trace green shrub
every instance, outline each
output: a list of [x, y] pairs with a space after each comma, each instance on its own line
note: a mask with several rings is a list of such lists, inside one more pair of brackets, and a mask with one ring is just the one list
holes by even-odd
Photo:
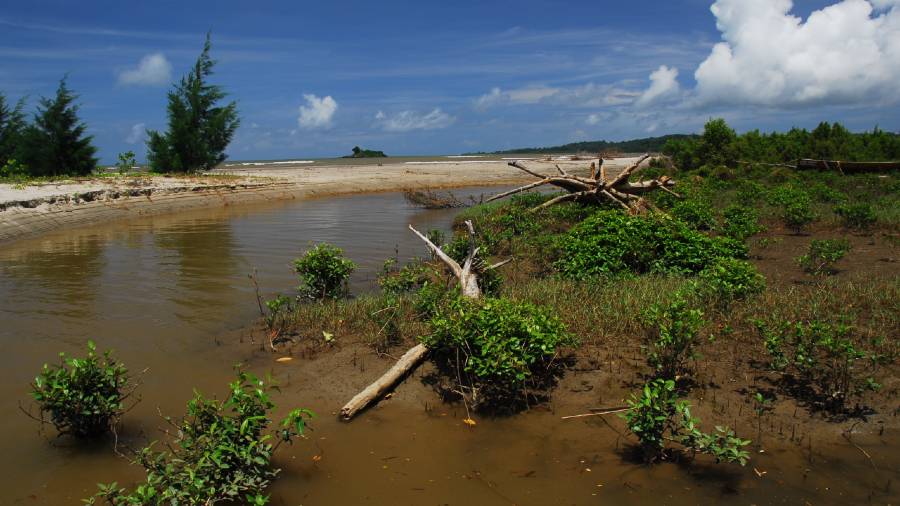
[[786, 226], [792, 229], [798, 234], [802, 232], [805, 227], [817, 219], [817, 214], [812, 210], [809, 195], [803, 192], [796, 192], [791, 199], [786, 202], [778, 204], [782, 206], [781, 217]]
[[657, 272], [664, 273], [696, 273], [702, 270], [716, 258], [721, 256], [745, 258], [747, 254], [746, 246], [732, 239], [720, 237], [714, 238], [697, 231], [682, 222], [656, 214], [645, 216], [632, 216], [620, 211], [599, 211], [575, 226], [559, 240], [560, 257], [554, 265], [566, 277], [581, 279], [602, 275]]
[[378, 283], [382, 290], [387, 295], [395, 296], [415, 291], [425, 284], [433, 275], [433, 269], [424, 263], [416, 262], [411, 263], [400, 268], [396, 268], [396, 261], [393, 259], [389, 259], [383, 264], [382, 272], [378, 278]]
[[765, 287], [765, 278], [750, 262], [729, 258], [719, 258], [699, 274], [700, 281], [699, 286], [702, 293], [726, 305], [731, 301], [741, 299], [754, 294], [761, 293]]
[[49, 423], [53, 424], [60, 434], [68, 434], [81, 438], [94, 437], [107, 433], [123, 411], [125, 400], [130, 392], [124, 392], [129, 384], [129, 377], [125, 366], [111, 358], [111, 351], [105, 351], [100, 357], [96, 353], [96, 345], [88, 340], [86, 358], [70, 358], [61, 353], [59, 365], [45, 365], [33, 382], [31, 394], [38, 404], [42, 421], [49, 415]]
[[348, 279], [356, 266], [351, 260], [344, 258], [342, 250], [332, 245], [323, 243], [318, 245], [306, 252], [305, 256], [294, 261], [295, 270], [300, 276], [301, 285], [298, 289], [302, 295], [313, 299], [338, 298], [348, 295]]
[[676, 293], [674, 300], [667, 304], [654, 304], [643, 314], [645, 322], [649, 327], [646, 337], [646, 348], [648, 355], [648, 364], [654, 369], [656, 377], [674, 379], [686, 371], [686, 362], [694, 356], [694, 349], [698, 339], [699, 331], [704, 322], [702, 311], [692, 307], [686, 295], [682, 293]]
[[119, 153], [118, 158], [116, 165], [117, 172], [121, 175], [124, 175], [131, 171], [137, 163], [135, 155], [133, 151], [126, 151], [128, 152]]
[[871, 205], [867, 203], [857, 203], [849, 204], [850, 203], [836, 206], [833, 211], [842, 218], [843, 225], [848, 228], [859, 230], [868, 230], [876, 221], [876, 215]]
[[725, 209], [723, 213], [724, 218], [722, 228], [723, 235], [739, 241], [744, 241], [750, 237], [765, 230], [765, 227], [759, 224], [757, 212], [753, 209], [745, 206], [737, 205], [732, 205]]
[[0, 179], [14, 179], [19, 180], [27, 178], [29, 174], [28, 167], [14, 159], [10, 159], [0, 166]]
[[711, 230], [715, 225], [715, 216], [711, 205], [707, 200], [697, 197], [692, 197], [681, 200], [674, 205], [671, 210], [671, 214], [675, 217], [699, 230]]
[[455, 364], [468, 379], [462, 387], [473, 390], [473, 399], [477, 399], [479, 390], [487, 397], [494, 391], [509, 391], [521, 387], [525, 380], [546, 369], [546, 364], [559, 353], [561, 347], [575, 344], [575, 338], [568, 333], [562, 323], [548, 310], [526, 303], [517, 303], [506, 299], [488, 298], [477, 300], [457, 297], [431, 318], [432, 333], [419, 339], [438, 356]]
[[284, 295], [279, 295], [274, 299], [265, 302], [268, 311], [264, 317], [267, 330], [277, 330], [279, 334], [285, 326], [288, 315], [293, 310], [293, 305], [291, 299]]
[[851, 250], [851, 245], [847, 239], [826, 239], [811, 241], [807, 254], [798, 257], [797, 261], [804, 271], [810, 274], [817, 275], [835, 274], [837, 271], [833, 265], [847, 254]]
[[698, 453], [713, 455], [717, 462], [739, 462], [743, 467], [749, 459], [749, 453], [744, 449], [751, 441], [737, 438], [733, 431], [725, 427], [717, 426], [714, 434], [703, 433], [697, 426], [700, 421], [691, 415], [689, 402], [677, 398], [674, 380], [655, 379], [645, 384], [638, 395], [633, 394], [627, 402], [629, 409], [622, 415], [630, 432], [638, 437], [645, 461], [652, 462], [666, 458], [669, 453], [666, 443], [670, 441], [680, 445], [692, 455]]
[[239, 371], [236, 380], [230, 384], [230, 392], [225, 401], [204, 398], [199, 392], [187, 405], [187, 416], [177, 423], [166, 417], [167, 422], [175, 426], [174, 441], [166, 445], [169, 450], [155, 451], [152, 444], [138, 454], [137, 461], [147, 472], [146, 481], [129, 492], [114, 483], [100, 486], [97, 494], [85, 502], [92, 505], [98, 502], [114, 505], [193, 505], [246, 500], [248, 504], [267, 504], [268, 498], [262, 493], [279, 471], [270, 466], [271, 457], [279, 445], [304, 434], [307, 419], [315, 415], [307, 409], [296, 409], [290, 412], [273, 433], [267, 432], [271, 423], [269, 412], [275, 407], [269, 396], [272, 386], [243, 371]]
[[876, 353], [867, 352], [860, 347], [851, 327], [841, 324], [834, 325], [819, 321], [803, 322], [782, 321], [771, 324], [756, 319], [755, 324], [763, 338], [763, 344], [770, 358], [770, 367], [774, 370], [787, 374], [802, 386], [801, 395], [807, 395], [830, 411], [837, 412], [844, 410], [848, 401], [866, 390], [879, 387], [872, 376], [883, 357]]

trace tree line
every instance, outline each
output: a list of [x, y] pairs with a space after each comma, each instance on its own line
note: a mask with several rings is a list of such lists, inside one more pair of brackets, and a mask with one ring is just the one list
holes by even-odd
[[[84, 122], [80, 120], [78, 113], [77, 96], [69, 89], [66, 76], [61, 79], [54, 96], [41, 98], [30, 123], [25, 114], [25, 98], [12, 105], [0, 92], [0, 177], [21, 176], [39, 177], [52, 176], [82, 176], [91, 174], [97, 168], [96, 148]], [[236, 102], [219, 105], [227, 95], [222, 87], [208, 82], [216, 62], [210, 57], [211, 39], [208, 33], [203, 49], [193, 67], [168, 93], [168, 128], [165, 132], [148, 131], [147, 158], [152, 172], [193, 172], [212, 169], [226, 159], [225, 151], [240, 123]]]
[[900, 135], [884, 131], [878, 128], [863, 133], [852, 133], [840, 123], [822, 122], [813, 130], [794, 128], [784, 133], [762, 133], [757, 129], [738, 135], [722, 118], [707, 121], [701, 136], [668, 140], [662, 148], [663, 153], [669, 155], [678, 169], [691, 170], [703, 167], [732, 167], [741, 162], [768, 163], [790, 163], [803, 158], [849, 161], [887, 161], [900, 160]]

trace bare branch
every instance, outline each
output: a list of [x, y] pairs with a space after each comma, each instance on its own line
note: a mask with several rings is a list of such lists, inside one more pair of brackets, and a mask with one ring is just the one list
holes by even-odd
[[485, 202], [490, 202], [496, 200], [515, 194], [529, 190], [537, 187], [543, 185], [550, 183], [550, 179], [545, 179], [540, 181], [517, 188], [488, 198]]
[[535, 172], [527, 168], [518, 161], [514, 161], [512, 162], [508, 162], [508, 165], [519, 169], [536, 177], [543, 179], [547, 179], [549, 176], [543, 175]]
[[411, 225], [409, 225], [409, 229], [415, 233], [419, 238], [423, 240], [432, 252], [443, 262], [450, 268], [454, 275], [458, 277], [462, 276], [463, 270], [458, 263], [441, 250], [441, 249], [432, 243], [427, 237], [422, 234]]

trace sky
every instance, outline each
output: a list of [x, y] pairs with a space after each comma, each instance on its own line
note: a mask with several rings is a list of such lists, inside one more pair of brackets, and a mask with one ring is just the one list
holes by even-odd
[[508, 1], [348, 1], [314, 2], [293, 0], [141, 2], [32, 0], [6, 3], [0, 14], [0, 91], [13, 101], [26, 96], [30, 113], [41, 96], [52, 96], [62, 76], [79, 96], [80, 110], [104, 162], [113, 162], [119, 152], [131, 150], [144, 159], [146, 129], [166, 129], [166, 94], [199, 55], [207, 31], [211, 32], [216, 69], [213, 78], [238, 104], [242, 123], [227, 153], [234, 160], [339, 157], [356, 145], [397, 155], [448, 154], [553, 145], [585, 140], [617, 140], [700, 131], [708, 118], [723, 117], [739, 131], [758, 128], [765, 131], [815, 127], [819, 121], [840, 121], [854, 130], [900, 130], [900, 0], [678, 0], [626, 2], [524, 0]]

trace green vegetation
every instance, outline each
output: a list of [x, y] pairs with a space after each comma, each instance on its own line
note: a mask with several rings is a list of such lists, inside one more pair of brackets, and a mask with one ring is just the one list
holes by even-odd
[[835, 214], [841, 217], [843, 225], [848, 228], [861, 231], [868, 230], [877, 222], [875, 213], [871, 205], [867, 203], [847, 203], [836, 206], [834, 209]]
[[747, 251], [744, 245], [728, 238], [706, 236], [681, 221], [654, 214], [644, 217], [629, 215], [619, 210], [597, 212], [573, 227], [562, 240], [560, 257], [555, 266], [563, 275], [574, 278], [586, 278], [602, 274], [609, 275], [628, 273], [696, 273], [704, 269], [720, 256], [746, 258]]
[[135, 155], [133, 151], [126, 151], [128, 152], [119, 153], [118, 158], [116, 165], [117, 172], [121, 175], [124, 175], [131, 171], [137, 164]]
[[[24, 111], [25, 104], [24, 99], [18, 101], [14, 107], [10, 107], [4, 94], [0, 93], [0, 164], [7, 164], [7, 162], [13, 160], [18, 156], [21, 142], [26, 126]], [[0, 177], [9, 177], [1, 174]]]
[[725, 306], [736, 300], [743, 299], [762, 292], [765, 288], [765, 277], [749, 262], [732, 258], [719, 257], [698, 275], [700, 280], [698, 286], [699, 290], [704, 296]]
[[751, 441], [737, 438], [733, 431], [726, 427], [716, 426], [716, 433], [703, 433], [697, 426], [700, 421], [692, 416], [689, 403], [683, 400], [679, 400], [675, 391], [675, 381], [671, 380], [656, 379], [645, 384], [638, 395], [632, 395], [627, 402], [629, 409], [622, 415], [630, 432], [639, 438], [643, 457], [647, 463], [667, 458], [671, 454], [667, 445], [669, 442], [679, 444], [692, 456], [697, 453], [713, 455], [717, 462], [736, 462], [744, 466], [749, 459], [749, 453], [744, 449]]
[[500, 298], [477, 300], [456, 297], [431, 318], [432, 332], [420, 338], [438, 357], [449, 362], [456, 371], [467, 378], [457, 387], [471, 390], [473, 402], [478, 403], [480, 397], [489, 402], [515, 394], [531, 377], [547, 373], [549, 362], [558, 355], [561, 347], [573, 345], [576, 341], [565, 329], [564, 325], [546, 309], [525, 303], [518, 303]]
[[294, 261], [295, 272], [300, 276], [301, 284], [298, 289], [302, 296], [314, 299], [334, 299], [346, 296], [349, 290], [348, 283], [349, 277], [356, 266], [351, 260], [344, 258], [342, 250], [332, 245], [323, 243], [307, 251], [303, 257]]
[[88, 340], [88, 352], [85, 358], [70, 358], [61, 353], [59, 364], [53, 365], [45, 364], [31, 386], [31, 394], [39, 406], [41, 422], [47, 417], [60, 434], [67, 434], [80, 438], [88, 438], [100, 436], [109, 432], [124, 409], [124, 402], [128, 395], [129, 377], [124, 365], [112, 359], [110, 351], [105, 351], [100, 357], [96, 353], [96, 345]]
[[490, 154], [546, 154], [569, 153], [588, 153], [611, 152], [633, 153], [650, 152], [660, 152], [669, 141], [677, 141], [696, 138], [692, 135], [675, 134], [658, 137], [653, 137], [617, 142], [603, 140], [579, 142], [556, 146], [535, 148], [521, 148], [494, 152]]
[[96, 150], [92, 143], [92, 136], [84, 135], [88, 127], [78, 119], [78, 106], [73, 104], [77, 97], [68, 89], [65, 78], [60, 81], [55, 97], [51, 98], [42, 98], [33, 123], [24, 128], [17, 157], [27, 169], [30, 176], [90, 175], [97, 167]]
[[210, 58], [211, 43], [210, 34], [207, 35], [204, 47], [192, 70], [168, 94], [168, 132], [148, 131], [148, 160], [152, 171], [159, 172], [193, 172], [212, 169], [226, 159], [225, 151], [240, 123], [235, 102], [222, 106], [216, 104], [227, 96], [221, 86], [208, 83], [215, 61]]
[[312, 412], [303, 408], [291, 411], [272, 432], [268, 432], [271, 421], [269, 413], [276, 407], [268, 395], [274, 386], [240, 370], [235, 381], [229, 385], [229, 396], [223, 401], [208, 399], [198, 392], [187, 404], [187, 415], [178, 422], [165, 418], [174, 428], [174, 440], [166, 445], [169, 450], [155, 451], [152, 444], [139, 452], [136, 463], [144, 467], [147, 473], [146, 481], [130, 492], [114, 483], [99, 486], [99, 492], [85, 502], [89, 504], [132, 505], [211, 504], [224, 501], [245, 501], [249, 504], [261, 505], [269, 502], [263, 491], [280, 471], [271, 467], [271, 458], [279, 445], [304, 435], [308, 418], [314, 416]]
[[686, 372], [686, 362], [694, 356], [695, 345], [699, 339], [699, 332], [704, 323], [704, 313], [699, 309], [692, 308], [687, 296], [681, 293], [676, 293], [674, 300], [668, 304], [654, 304], [646, 311], [645, 318], [649, 326], [647, 338], [647, 362], [653, 368], [656, 377], [674, 379]]
[[702, 136], [670, 139], [661, 150], [671, 157], [680, 170], [694, 170], [704, 167], [711, 168], [723, 165], [734, 167], [738, 161], [750, 163], [789, 163], [801, 158], [853, 161], [887, 161], [900, 160], [900, 136], [876, 128], [872, 132], [852, 133], [838, 123], [821, 122], [812, 132], [796, 128], [784, 133], [761, 134], [757, 129], [737, 136], [722, 119], [714, 119], [707, 123]]
[[853, 328], [843, 324], [831, 324], [819, 321], [802, 322], [782, 321], [768, 323], [756, 319], [755, 323], [764, 341], [765, 348], [770, 357], [770, 368], [786, 373], [791, 381], [796, 382], [798, 388], [791, 389], [796, 395], [810, 400], [835, 413], [843, 412], [847, 407], [848, 402], [867, 390], [876, 390], [881, 387], [872, 376], [880, 363], [886, 360], [886, 356], [875, 351], [865, 351], [856, 344], [860, 340], [853, 338]]
[[388, 157], [383, 151], [381, 151], [362, 149], [356, 145], [352, 150], [352, 155], [347, 155], [342, 158], [377, 158]]
[[805, 272], [815, 275], [821, 275], [834, 274], [836, 271], [834, 264], [845, 256], [851, 249], [850, 243], [845, 239], [825, 239], [811, 241], [808, 252], [804, 255], [797, 258], [797, 262]]

